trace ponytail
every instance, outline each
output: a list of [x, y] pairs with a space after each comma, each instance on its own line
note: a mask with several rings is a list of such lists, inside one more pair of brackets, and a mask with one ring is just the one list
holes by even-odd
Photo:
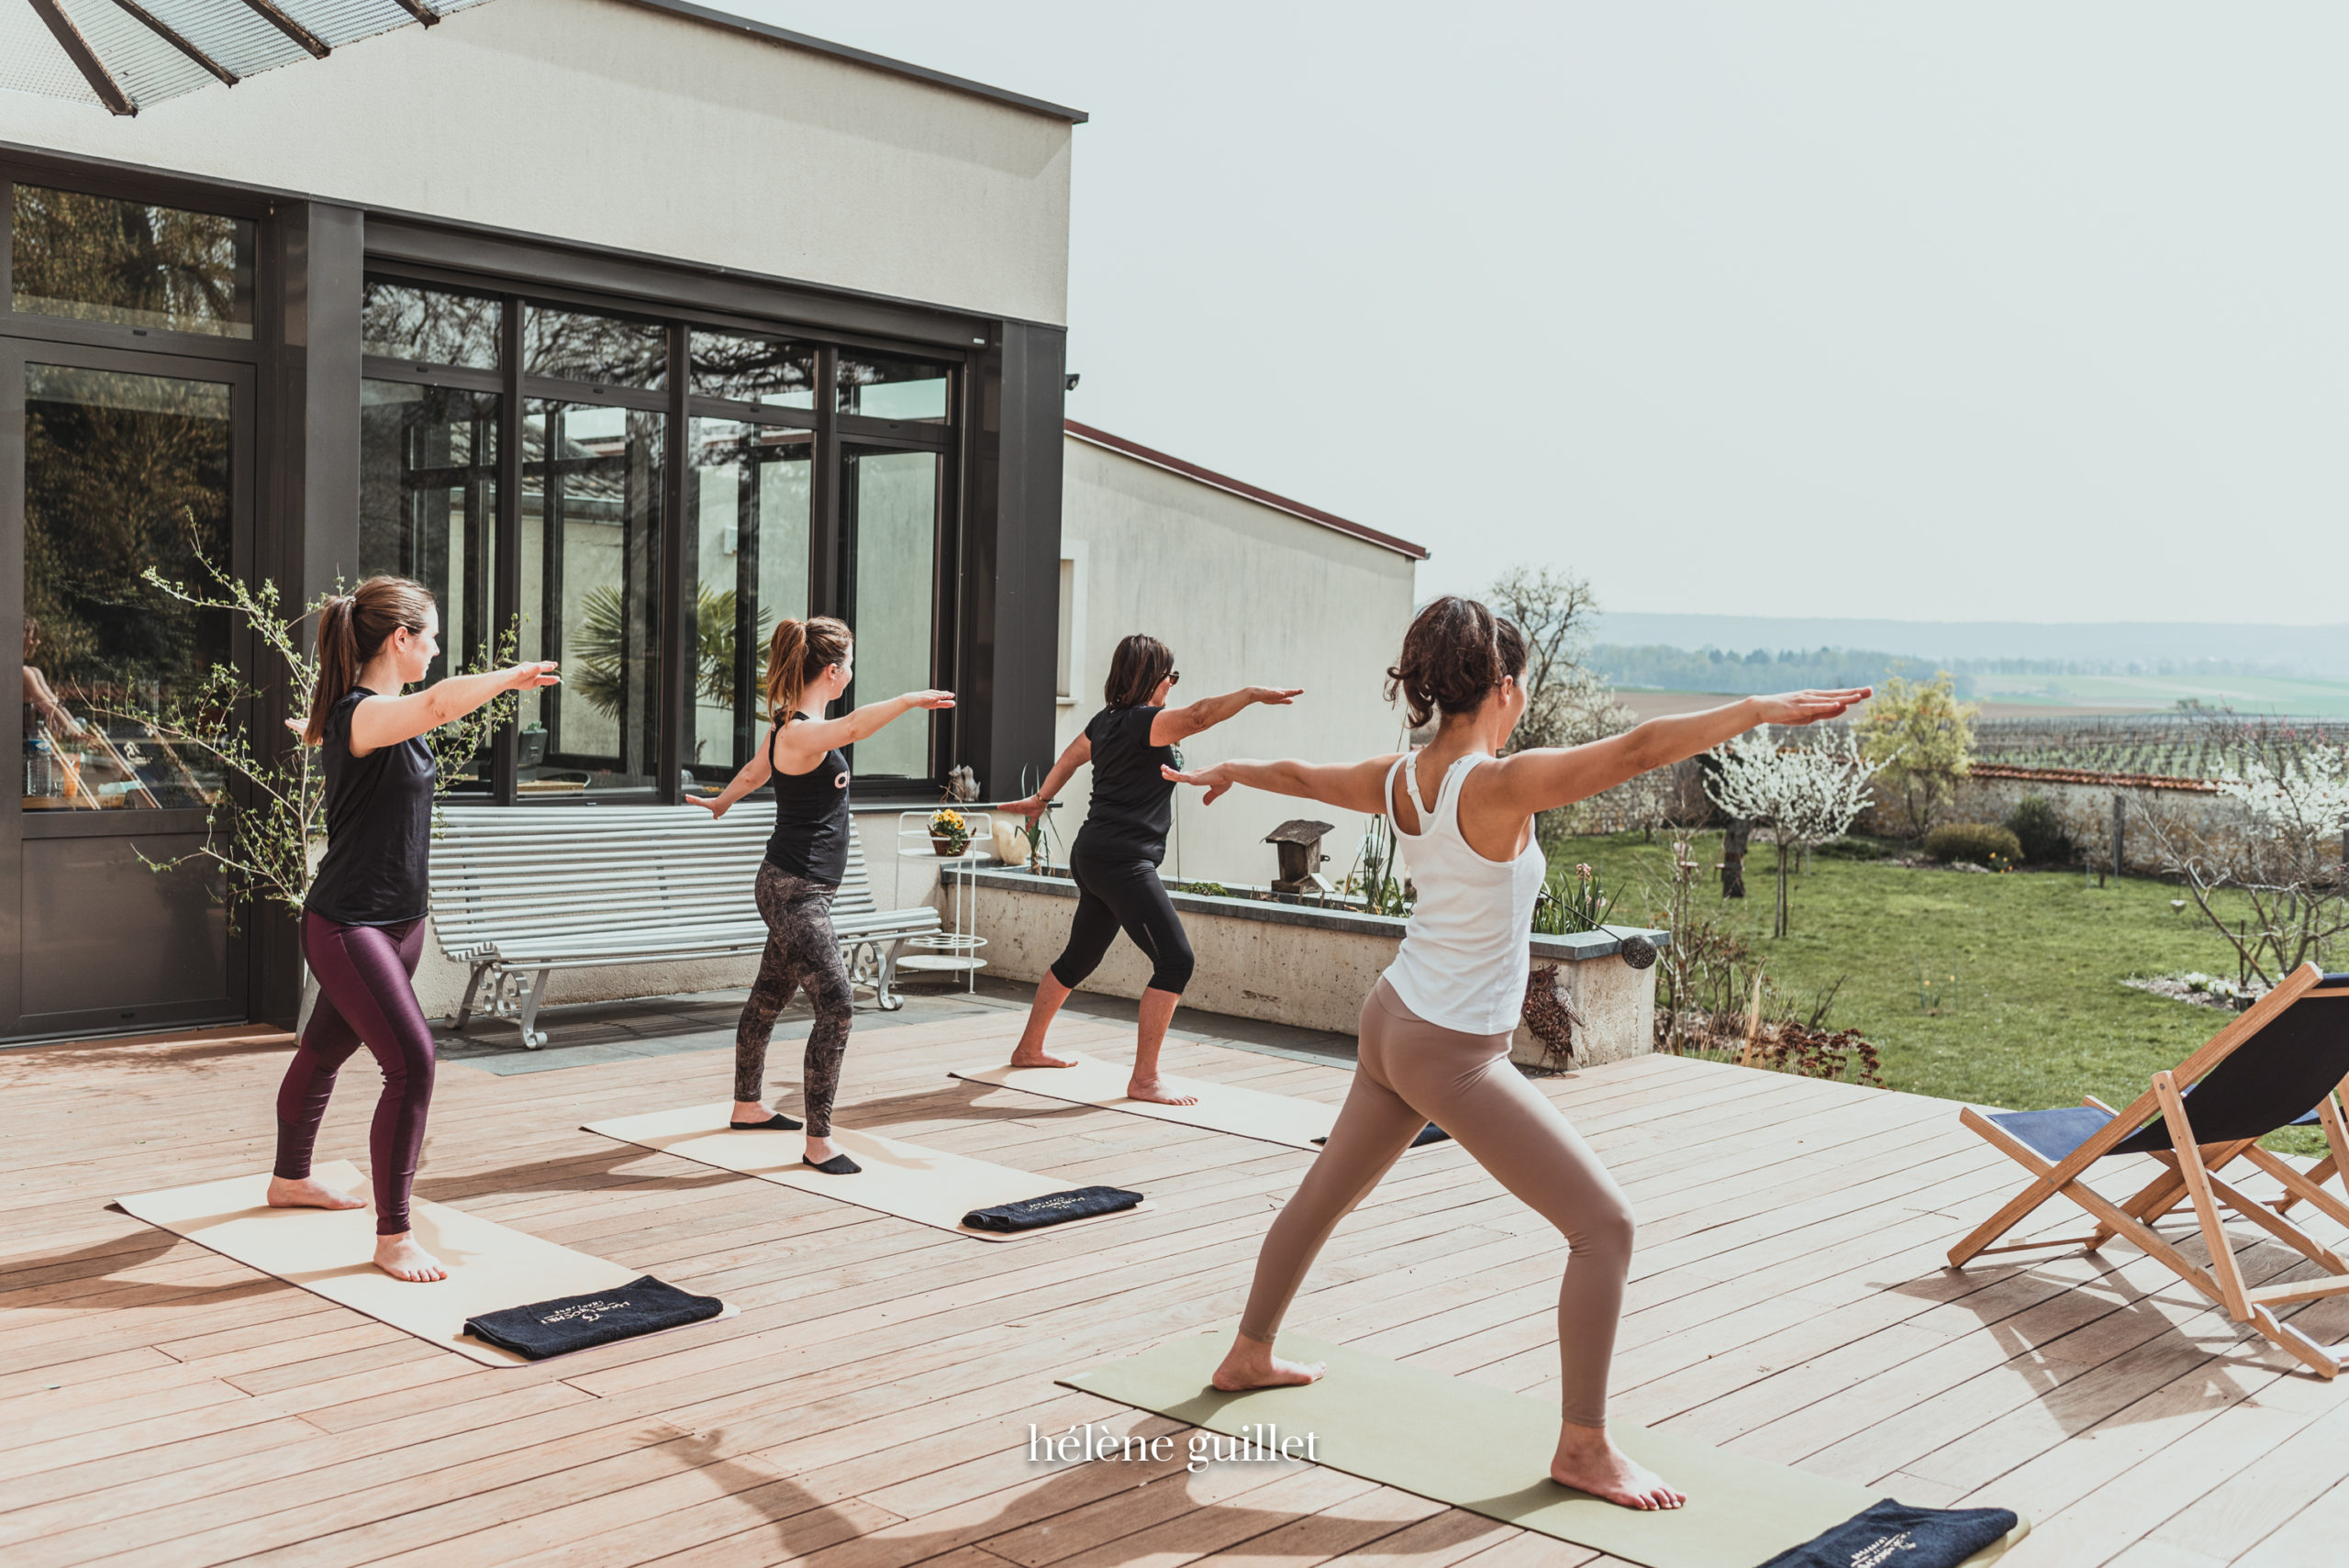
[[813, 617], [803, 620], [783, 619], [772, 632], [766, 662], [765, 695], [770, 723], [783, 727], [797, 715], [807, 686], [828, 667], [848, 659], [853, 636], [844, 622], [829, 617]]
[[404, 628], [420, 638], [426, 632], [434, 601], [429, 590], [406, 578], [377, 576], [362, 583], [354, 592], [330, 596], [320, 608], [317, 639], [317, 673], [311, 706], [302, 735], [304, 744], [316, 745], [324, 741], [327, 719], [336, 704], [356, 685], [361, 669], [380, 651], [394, 631]]

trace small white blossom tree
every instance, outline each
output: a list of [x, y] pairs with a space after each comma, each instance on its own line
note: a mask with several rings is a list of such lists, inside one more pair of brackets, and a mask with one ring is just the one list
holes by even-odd
[[1782, 745], [1765, 725], [1713, 751], [1720, 767], [1706, 777], [1707, 793], [1722, 812], [1769, 832], [1777, 850], [1776, 900], [1774, 936], [1784, 938], [1789, 931], [1789, 859], [1795, 851], [1841, 838], [1869, 802], [1871, 779], [1891, 758], [1866, 760], [1849, 730], [1814, 745]]
[[[2343, 833], [2349, 833], [2349, 751], [2319, 745], [2290, 748], [2245, 745], [2237, 762], [2213, 780], [2221, 795], [2235, 804], [2231, 820], [2199, 823], [2183, 814], [2140, 805], [2136, 816], [2149, 829], [2164, 869], [2181, 877], [2199, 910], [2238, 951], [2244, 974], [2272, 984], [2306, 961], [2319, 960], [2349, 927], [2349, 875], [2338, 852]], [[2223, 889], [2235, 895], [2232, 925], [2217, 897]]]

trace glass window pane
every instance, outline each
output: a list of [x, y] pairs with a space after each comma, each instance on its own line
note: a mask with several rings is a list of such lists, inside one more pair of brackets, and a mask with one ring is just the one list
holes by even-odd
[[695, 394], [783, 407], [813, 410], [815, 406], [815, 350], [810, 347], [769, 338], [696, 330], [690, 335], [691, 389]]
[[528, 305], [524, 316], [523, 368], [527, 373], [579, 382], [656, 389], [666, 386], [667, 329], [658, 323]]
[[[497, 447], [500, 398], [494, 395], [370, 380], [362, 383], [361, 494], [358, 567], [361, 577], [385, 573], [413, 578], [431, 591], [440, 609], [442, 653], [427, 672], [426, 681], [439, 680], [455, 669], [489, 667], [496, 662], [493, 583], [497, 493]], [[462, 794], [487, 790], [490, 761], [484, 750], [451, 786]]]
[[520, 766], [518, 786], [526, 797], [585, 791], [653, 793], [659, 723], [659, 580], [665, 416], [659, 413], [533, 399], [524, 404], [521, 498], [521, 658], [561, 661], [562, 685], [521, 695], [521, 756], [541, 759]]
[[239, 339], [253, 337], [254, 224], [250, 221], [18, 183], [15, 188], [11, 245], [11, 306], [15, 311]]
[[873, 357], [852, 358], [843, 354], [838, 363], [838, 412], [902, 421], [943, 421], [947, 417], [947, 366]]
[[[935, 453], [878, 450], [851, 447], [845, 450], [846, 481], [842, 494], [843, 520], [854, 556], [855, 603], [849, 619], [856, 637], [854, 697], [860, 705], [933, 685], [936, 559], [942, 458]], [[853, 765], [860, 775], [932, 777], [931, 739], [936, 715], [919, 711], [907, 715], [854, 748]]]
[[32, 364], [26, 367], [25, 513], [25, 805], [28, 809], [178, 808], [207, 805], [222, 787], [222, 775], [201, 755], [159, 740], [151, 721], [197, 699], [206, 675], [230, 656], [226, 612], [194, 612], [140, 580], [147, 566], [192, 589], [217, 592], [203, 561], [231, 568], [230, 389], [227, 384]]
[[729, 420], [696, 418], [690, 426], [687, 506], [695, 521], [697, 568], [696, 690], [687, 740], [689, 768], [696, 777], [721, 783], [753, 754], [763, 731], [765, 649], [778, 620], [805, 617], [808, 609], [809, 534], [813, 434]]
[[363, 352], [417, 362], [494, 370], [501, 364], [502, 302], [498, 299], [433, 289], [400, 282], [369, 279], [365, 285], [362, 333]]

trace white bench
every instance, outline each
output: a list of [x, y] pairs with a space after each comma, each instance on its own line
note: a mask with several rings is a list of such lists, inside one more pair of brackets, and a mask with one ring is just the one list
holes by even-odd
[[[693, 961], [759, 952], [769, 933], [755, 906], [755, 880], [774, 822], [773, 801], [745, 802], [715, 821], [699, 806], [443, 807], [431, 851], [431, 920], [443, 954], [472, 971], [453, 1027], [466, 1027], [484, 977], [491, 984], [480, 1011], [518, 1022], [525, 1046], [535, 1050], [546, 1040], [535, 1023], [552, 970]], [[874, 905], [861, 847], [852, 832], [847, 872], [830, 914], [852, 980], [888, 1011], [903, 1006], [894, 990], [898, 952], [908, 939], [939, 931], [940, 915], [930, 906], [883, 911]]]

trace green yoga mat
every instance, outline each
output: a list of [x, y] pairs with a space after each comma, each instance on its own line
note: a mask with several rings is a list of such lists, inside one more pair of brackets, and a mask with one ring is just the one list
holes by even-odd
[[[1687, 1504], [1676, 1510], [1644, 1512], [1611, 1505], [1546, 1479], [1558, 1432], [1558, 1412], [1550, 1404], [1474, 1381], [1450, 1377], [1295, 1334], [1283, 1334], [1278, 1348], [1286, 1358], [1327, 1362], [1327, 1374], [1314, 1385], [1224, 1395], [1208, 1382], [1230, 1340], [1229, 1331], [1180, 1340], [1057, 1381], [1218, 1433], [1263, 1437], [1270, 1426], [1284, 1439], [1315, 1433], [1314, 1457], [1334, 1469], [1653, 1568], [1751, 1568], [1845, 1521], [1880, 1499], [1869, 1490], [1621, 1422], [1610, 1426], [1619, 1447], [1687, 1494]], [[2028, 1530], [2027, 1520], [2005, 1540], [1968, 1559], [1968, 1566], [1992, 1562]]]

